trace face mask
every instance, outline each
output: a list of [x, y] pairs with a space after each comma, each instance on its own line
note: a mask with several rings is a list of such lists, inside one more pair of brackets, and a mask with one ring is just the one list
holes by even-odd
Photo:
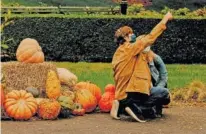
[[130, 37], [130, 43], [132, 43], [136, 42], [136, 35], [134, 34], [133, 33]]

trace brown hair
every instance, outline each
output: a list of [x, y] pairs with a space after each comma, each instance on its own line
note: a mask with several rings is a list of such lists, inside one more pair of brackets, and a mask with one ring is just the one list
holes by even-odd
[[122, 26], [124, 27], [120, 27], [115, 33], [115, 42], [118, 44], [123, 44], [125, 41], [124, 37], [129, 35], [130, 34], [134, 33], [133, 32], [132, 28], [128, 26]]

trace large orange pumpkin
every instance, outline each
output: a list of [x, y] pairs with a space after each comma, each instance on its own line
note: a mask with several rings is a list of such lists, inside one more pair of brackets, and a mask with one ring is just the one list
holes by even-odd
[[101, 98], [101, 89], [96, 85], [90, 82], [80, 82], [76, 84], [75, 87], [75, 88], [80, 89], [88, 89], [96, 98], [96, 99], [98, 103]]
[[107, 84], [105, 87], [105, 92], [108, 92], [115, 93], [115, 86], [112, 84]]
[[16, 53], [16, 57], [18, 61], [26, 63], [40, 63], [44, 62], [44, 53], [42, 51], [41, 47], [40, 47], [38, 42], [35, 39], [27, 38], [23, 40], [22, 40], [20, 44], [17, 49]]
[[112, 103], [115, 97], [115, 94], [110, 92], [105, 92], [102, 96], [100, 100], [98, 105], [101, 111], [104, 112], [110, 112], [110, 111], [112, 107]]
[[32, 95], [31, 93], [28, 93], [24, 90], [14, 90], [10, 92], [6, 95], [6, 96], [5, 100], [4, 105], [5, 110], [8, 115], [9, 116], [15, 119], [20, 120], [27, 120], [31, 118], [36, 112], [38, 107], [35, 99]]
[[4, 90], [2, 85], [0, 83], [1, 93], [1, 107], [2, 107], [5, 99]]
[[91, 112], [95, 109], [97, 105], [97, 101], [95, 97], [92, 95], [90, 91], [86, 89], [81, 89], [83, 90], [76, 90], [76, 96], [75, 101], [76, 103], [80, 103], [87, 113], [90, 112]]
[[45, 99], [41, 101], [39, 105], [38, 113], [39, 117], [43, 118], [44, 119], [56, 119], [60, 112], [61, 106], [58, 102], [58, 101], [51, 99], [53, 100], [49, 99]]

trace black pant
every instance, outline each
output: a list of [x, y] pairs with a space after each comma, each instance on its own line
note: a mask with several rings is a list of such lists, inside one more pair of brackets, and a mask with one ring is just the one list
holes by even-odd
[[127, 98], [120, 101], [120, 105], [118, 114], [125, 114], [125, 107], [130, 107], [131, 109], [138, 110], [134, 107], [138, 106], [142, 111], [137, 111], [146, 116], [148, 114], [154, 114], [156, 113], [161, 114], [162, 105], [166, 105], [170, 103], [170, 98], [168, 89], [164, 88], [157, 87], [153, 87], [152, 89], [151, 87], [151, 92], [149, 96], [146, 94], [144, 94], [136, 92], [128, 92], [127, 94]]

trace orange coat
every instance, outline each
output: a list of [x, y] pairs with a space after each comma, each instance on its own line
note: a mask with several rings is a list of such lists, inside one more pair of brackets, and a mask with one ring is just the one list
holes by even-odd
[[151, 83], [151, 79], [150, 70], [147, 63], [146, 57], [142, 52], [146, 47], [154, 43], [154, 42], [157, 38], [166, 28], [165, 24], [163, 24], [160, 22], [151, 32], [150, 34], [143, 36], [138, 37], [135, 43], [131, 44], [127, 42], [126, 42], [118, 47], [113, 57], [112, 64], [114, 72], [114, 77], [116, 89], [115, 94], [115, 99], [120, 100], [121, 100], [127, 97], [127, 92], [139, 92], [145, 94], [150, 94]]

